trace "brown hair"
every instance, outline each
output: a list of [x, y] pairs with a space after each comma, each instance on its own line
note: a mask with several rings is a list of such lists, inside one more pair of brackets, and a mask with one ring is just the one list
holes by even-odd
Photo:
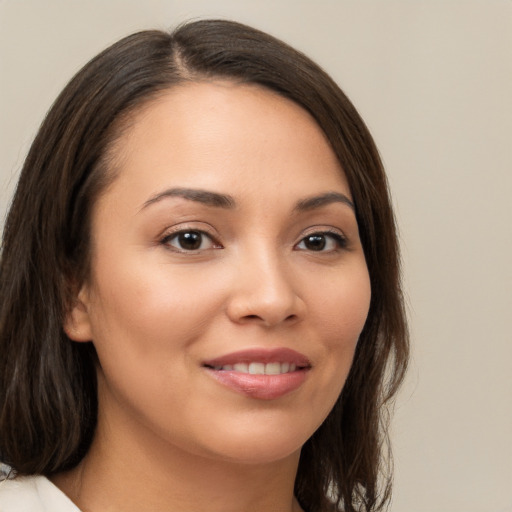
[[389, 499], [391, 477], [388, 466], [386, 405], [394, 395], [404, 375], [408, 356], [408, 339], [400, 285], [399, 258], [396, 232], [384, 171], [372, 137], [350, 101], [326, 73], [305, 56], [271, 36], [236, 22], [205, 20], [182, 25], [173, 32], [145, 31], [126, 37], [94, 58], [72, 79], [51, 108], [27, 156], [5, 227], [0, 268], [0, 457], [21, 473], [49, 475], [75, 466], [86, 453], [94, 433], [97, 411], [95, 353], [92, 344], [72, 343], [61, 328], [72, 297], [71, 283], [81, 284], [88, 276], [90, 215], [96, 199], [112, 177], [107, 157], [125, 119], [161, 91], [181, 82], [216, 77], [262, 85], [294, 101], [312, 114], [327, 136], [348, 179], [355, 204], [360, 234], [371, 280], [372, 296], [368, 318], [359, 340], [353, 365], [343, 390], [332, 412], [302, 449], [294, 491], [303, 508], [311, 512], [333, 508], [347, 512], [381, 510]]

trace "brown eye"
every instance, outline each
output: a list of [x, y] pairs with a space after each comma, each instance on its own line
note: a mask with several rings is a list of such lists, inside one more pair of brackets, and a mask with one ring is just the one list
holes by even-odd
[[167, 245], [180, 251], [195, 251], [214, 248], [215, 246], [212, 239], [205, 233], [201, 231], [191, 230], [187, 230], [185, 231], [181, 231], [165, 237], [162, 242]]
[[201, 246], [203, 237], [201, 233], [197, 232], [185, 232], [177, 235], [177, 242], [180, 248], [187, 250], [198, 250]]
[[326, 237], [322, 235], [317, 234], [308, 236], [304, 240], [304, 245], [306, 249], [314, 251], [321, 251], [325, 248], [326, 244]]
[[314, 233], [303, 238], [297, 246], [297, 249], [302, 250], [306, 250], [316, 252], [329, 252], [346, 247], [346, 239], [338, 233], [327, 233]]

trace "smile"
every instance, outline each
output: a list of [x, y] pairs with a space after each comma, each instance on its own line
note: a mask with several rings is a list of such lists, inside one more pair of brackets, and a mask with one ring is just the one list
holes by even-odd
[[284, 362], [285, 363], [274, 362], [268, 363], [254, 362], [248, 363], [239, 363], [232, 365], [218, 365], [212, 368], [217, 371], [233, 371], [246, 374], [257, 375], [278, 375], [296, 371], [297, 367], [296, 363]]
[[308, 359], [303, 355], [291, 349], [281, 348], [283, 349], [254, 349], [232, 353], [203, 363], [203, 366], [212, 377], [219, 383], [237, 393], [254, 399], [265, 400], [274, 400], [289, 394], [302, 386], [306, 379], [312, 367]]

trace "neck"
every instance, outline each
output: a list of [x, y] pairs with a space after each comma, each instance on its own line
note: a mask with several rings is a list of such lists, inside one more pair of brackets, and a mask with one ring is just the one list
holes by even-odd
[[77, 467], [67, 472], [56, 475], [52, 480], [84, 512], [133, 512], [143, 510], [155, 512], [195, 512], [199, 511], [218, 512], [299, 512], [301, 509], [294, 497], [293, 490], [299, 457], [299, 451], [281, 460], [255, 464], [230, 461], [193, 454], [133, 425], [120, 422], [109, 416], [108, 423], [100, 413], [95, 438], [87, 455]]

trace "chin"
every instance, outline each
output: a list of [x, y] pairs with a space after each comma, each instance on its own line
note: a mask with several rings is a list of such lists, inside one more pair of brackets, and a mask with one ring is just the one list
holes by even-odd
[[259, 443], [250, 443], [243, 446], [236, 446], [230, 447], [224, 446], [224, 449], [215, 455], [216, 458], [220, 458], [227, 462], [245, 465], [266, 465], [289, 459], [294, 459], [299, 457], [302, 448], [302, 444], [298, 445], [283, 444], [277, 445], [267, 440]]
[[298, 457], [304, 444], [316, 429], [310, 426], [298, 429], [292, 425], [282, 424], [276, 427], [276, 423], [269, 422], [263, 424], [258, 428], [253, 424], [245, 428], [237, 427], [230, 431], [217, 436], [209, 446], [210, 457], [219, 458], [228, 461], [243, 464], [266, 464], [293, 457]]

